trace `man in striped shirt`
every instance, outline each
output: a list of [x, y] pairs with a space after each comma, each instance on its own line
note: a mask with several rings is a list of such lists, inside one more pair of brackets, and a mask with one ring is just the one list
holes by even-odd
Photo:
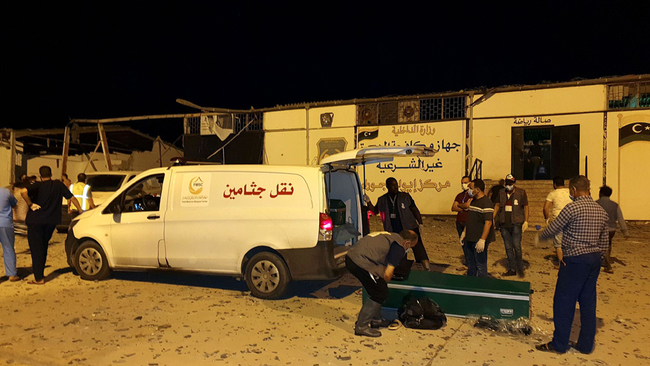
[[[554, 298], [553, 310], [555, 331], [551, 342], [535, 346], [538, 350], [564, 353], [571, 346], [583, 353], [593, 352], [596, 327], [596, 304], [597, 296], [596, 287], [602, 260], [609, 246], [607, 224], [608, 216], [604, 209], [590, 197], [590, 181], [584, 176], [578, 176], [570, 180], [569, 191], [573, 202], [567, 204], [556, 219], [542, 232], [540, 239], [547, 240], [554, 238], [558, 233], [562, 232], [560, 265]], [[574, 346], [569, 339], [575, 311], [576, 300], [580, 305], [581, 328], [578, 341]]]

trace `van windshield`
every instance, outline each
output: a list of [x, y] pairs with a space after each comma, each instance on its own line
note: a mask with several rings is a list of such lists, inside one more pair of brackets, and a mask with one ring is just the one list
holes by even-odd
[[125, 175], [94, 175], [88, 177], [87, 182], [90, 186], [93, 192], [113, 192], [118, 190], [121, 186], [125, 178]]

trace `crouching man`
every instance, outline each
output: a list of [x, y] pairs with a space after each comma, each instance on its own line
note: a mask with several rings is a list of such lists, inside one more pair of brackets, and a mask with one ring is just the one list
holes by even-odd
[[418, 243], [418, 236], [413, 230], [403, 230], [399, 234], [395, 233], [382, 232], [372, 233], [358, 241], [349, 251], [346, 258], [346, 268], [358, 279], [370, 297], [362, 307], [355, 325], [355, 336], [381, 337], [381, 332], [373, 328], [386, 327], [391, 323], [381, 318], [381, 306], [388, 296], [388, 287], [387, 282], [391, 280], [394, 271], [408, 250]]

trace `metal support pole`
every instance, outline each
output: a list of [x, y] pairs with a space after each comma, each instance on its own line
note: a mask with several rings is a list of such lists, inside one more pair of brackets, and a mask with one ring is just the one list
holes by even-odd
[[10, 166], [10, 183], [16, 183], [16, 177], [15, 173], [16, 163], [16, 143], [15, 132], [12, 128], [10, 131], [10, 150], [11, 148], [10, 157], [11, 161]]
[[62, 175], [67, 173], [67, 167], [69, 150], [70, 140], [70, 127], [69, 125], [65, 127], [64, 134], [63, 149], [62, 156], [61, 177]]
[[474, 92], [470, 92], [469, 95], [470, 110], [469, 123], [466, 140], [467, 142], [467, 160], [466, 164], [468, 171], [471, 167], [473, 162], [473, 119], [474, 97]]
[[112, 167], [109, 152], [107, 140], [106, 136], [105, 131], [102, 124], [98, 122], [98, 129], [99, 133], [105, 160], [107, 167], [108, 171], [113, 171]]
[[306, 115], [306, 165], [310, 165], [309, 152], [310, 143], [309, 138], [309, 105], [307, 105], [306, 107], [305, 105]]

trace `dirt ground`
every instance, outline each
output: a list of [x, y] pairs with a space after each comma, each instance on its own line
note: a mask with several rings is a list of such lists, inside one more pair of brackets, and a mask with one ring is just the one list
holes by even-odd
[[[535, 291], [531, 299], [533, 334], [529, 336], [504, 334], [473, 327], [473, 320], [453, 318], [440, 330], [420, 331], [403, 328], [394, 331], [383, 330], [383, 337], [373, 339], [353, 336], [353, 327], [361, 302], [358, 282], [348, 275], [334, 282], [304, 282], [292, 284], [286, 299], [271, 301], [251, 297], [244, 282], [232, 278], [170, 273], [114, 273], [107, 281], [95, 282], [82, 281], [67, 268], [63, 246], [64, 235], [56, 233], [52, 239], [46, 272], [48, 282], [44, 286], [29, 285], [31, 261], [25, 237], [17, 237], [16, 247], [19, 273], [25, 279], [15, 283], [0, 279], [0, 365], [202, 365], [206, 364], [245, 365], [558, 365], [650, 365], [650, 350], [644, 346], [650, 343], [650, 294], [647, 286], [650, 261], [650, 224], [630, 223], [630, 239], [625, 241], [620, 232], [614, 239], [615, 274], [601, 273], [598, 283], [598, 329], [594, 354], [585, 355], [571, 351], [563, 355], [534, 351], [534, 345], [552, 339], [552, 300], [556, 278], [550, 242], [534, 245], [534, 231], [525, 232], [523, 243], [524, 259], [529, 265], [525, 278]], [[423, 236], [428, 252], [438, 271], [461, 274], [461, 250], [457, 242], [453, 218], [427, 216]], [[505, 255], [502, 239], [497, 236], [497, 241], [489, 247], [489, 272], [497, 278], [504, 271]], [[379, 223], [373, 219], [372, 228], [378, 231]], [[572, 338], [577, 340], [578, 320]]]

